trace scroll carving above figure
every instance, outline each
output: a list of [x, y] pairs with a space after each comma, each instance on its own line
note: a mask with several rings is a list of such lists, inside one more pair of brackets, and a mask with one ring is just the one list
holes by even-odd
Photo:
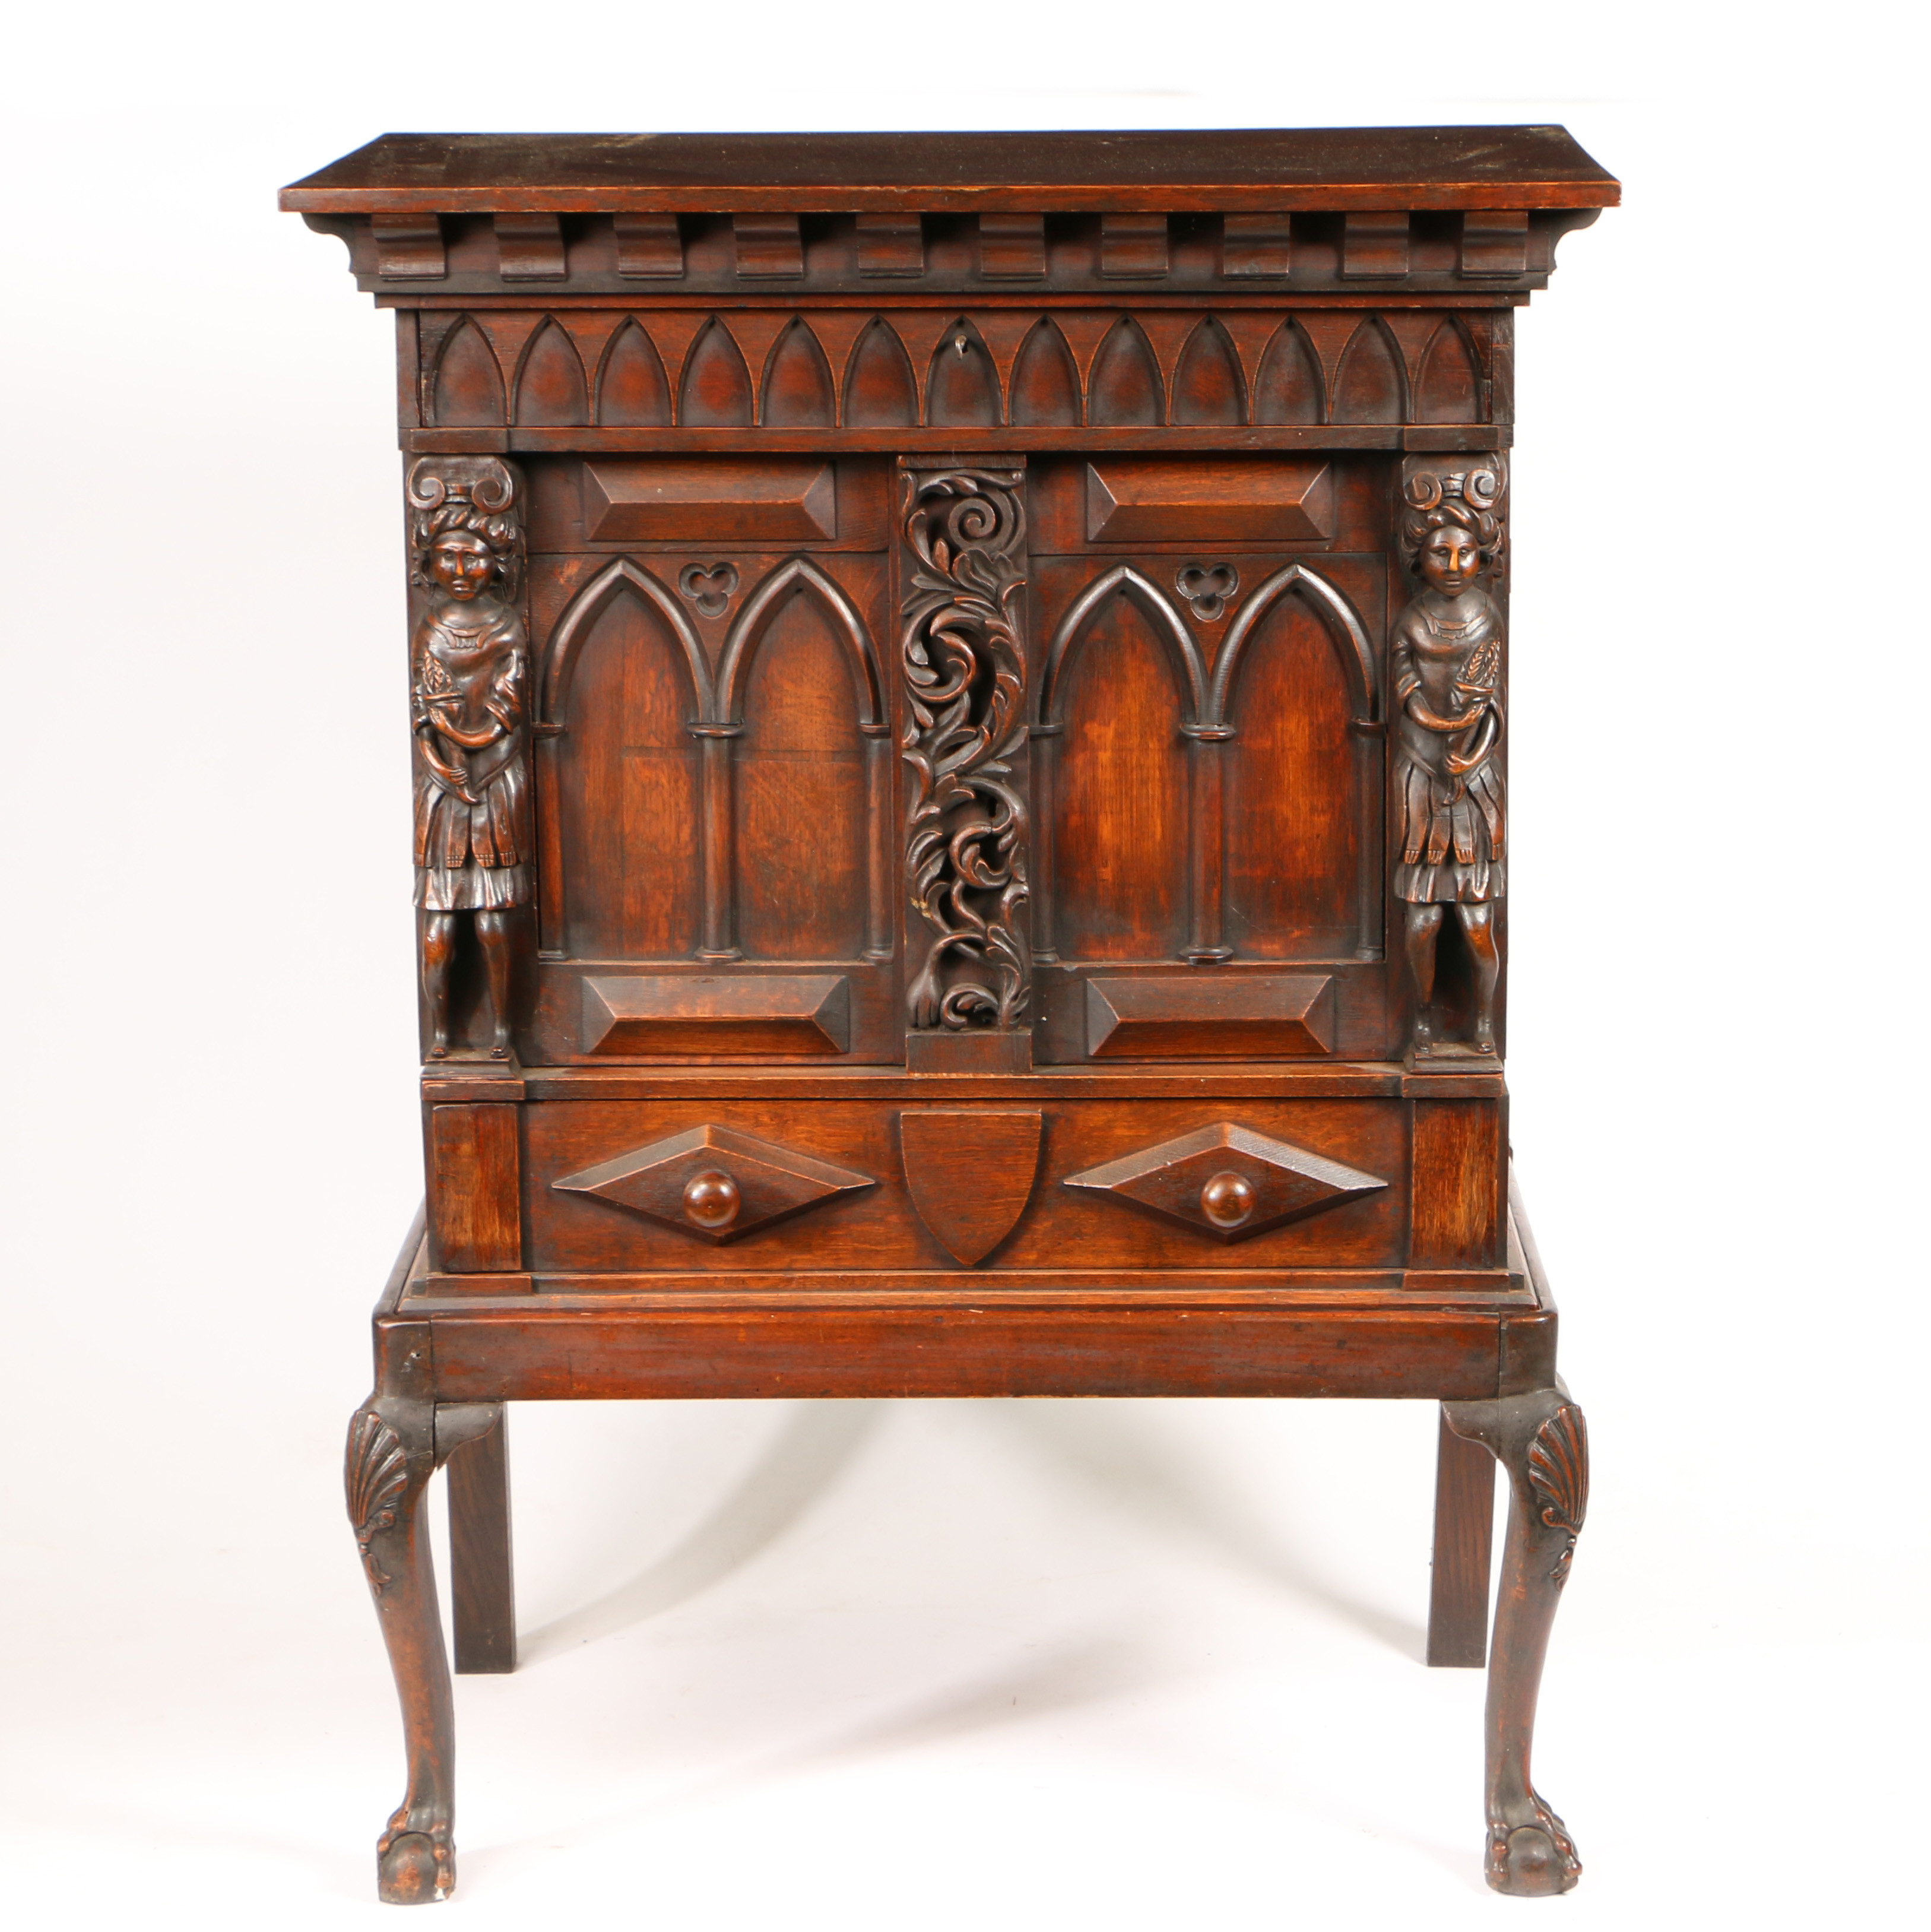
[[491, 1028], [491, 1058], [509, 1056], [512, 971], [511, 912], [531, 902], [532, 839], [528, 784], [529, 650], [525, 626], [515, 607], [524, 559], [517, 472], [493, 456], [421, 458], [410, 470], [412, 583], [421, 600], [411, 645], [412, 720], [414, 734], [415, 903], [424, 913], [421, 979], [429, 1018], [429, 1057], [442, 1058], [449, 1051], [451, 981], [460, 915], [469, 915], [482, 950]]
[[[1394, 896], [1406, 902], [1405, 952], [1417, 1000], [1412, 1044], [1417, 1058], [1462, 1052], [1493, 1056], [1500, 956], [1492, 911], [1505, 892], [1505, 792], [1502, 767], [1504, 614], [1490, 590], [1504, 554], [1504, 459], [1487, 454], [1451, 471], [1443, 458], [1408, 459], [1403, 464], [1399, 541], [1405, 562], [1422, 586], [1391, 626], [1390, 666], [1394, 720], [1391, 751], [1396, 847]], [[1439, 1040], [1434, 1006], [1438, 942], [1449, 905], [1453, 905], [1473, 967], [1472, 1023], [1465, 1046]]]
[[958, 1031], [977, 1026], [1012, 1033], [1027, 1026], [1031, 958], [1022, 922], [1027, 901], [1027, 812], [1014, 767], [1027, 736], [1021, 611], [1025, 586], [1023, 472], [988, 469], [905, 472], [902, 528], [909, 554], [900, 650], [907, 706], [901, 749], [910, 774], [904, 865], [913, 907], [927, 928], [925, 948], [907, 989], [907, 1022], [914, 1029]]

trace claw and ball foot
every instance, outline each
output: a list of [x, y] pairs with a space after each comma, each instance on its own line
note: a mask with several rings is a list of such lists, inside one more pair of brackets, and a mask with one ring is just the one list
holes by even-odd
[[1519, 1896], [1550, 1896], [1573, 1889], [1582, 1870], [1575, 1847], [1561, 1821], [1533, 1788], [1530, 1764], [1536, 1706], [1550, 1629], [1586, 1510], [1588, 1475], [1587, 1437], [1582, 1413], [1559, 1384], [1553, 1388], [1492, 1400], [1445, 1402], [1443, 1411], [1450, 1430], [1488, 1448], [1508, 1474], [1511, 1500], [1489, 1665], [1486, 1714], [1486, 1808], [1489, 1823], [1488, 1884], [1499, 1891]]
[[453, 1705], [422, 1502], [436, 1460], [433, 1403], [379, 1395], [356, 1412], [349, 1425], [346, 1468], [348, 1509], [391, 1661], [402, 1709], [408, 1768], [407, 1793], [377, 1844], [379, 1894], [385, 1902], [402, 1904], [435, 1902], [450, 1895], [456, 1879], [452, 1838]]

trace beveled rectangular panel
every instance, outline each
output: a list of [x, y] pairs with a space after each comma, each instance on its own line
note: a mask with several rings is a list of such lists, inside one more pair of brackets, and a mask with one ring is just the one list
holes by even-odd
[[714, 976], [672, 975], [586, 977], [583, 982], [582, 1052], [613, 1054], [690, 1052], [694, 1054], [844, 1053], [850, 1045], [850, 986], [843, 974]]
[[814, 541], [833, 538], [838, 532], [835, 467], [823, 459], [770, 458], [762, 459], [599, 459], [584, 464], [582, 484], [585, 533], [591, 539], [687, 540], [713, 545], [739, 542]]
[[454, 1273], [514, 1271], [522, 1264], [517, 1110], [512, 1104], [451, 1104], [433, 1106], [430, 1112], [430, 1220], [441, 1267]]
[[1331, 1052], [1335, 1036], [1333, 985], [1328, 975], [1225, 976], [1209, 968], [1187, 975], [1088, 979], [1085, 986], [1087, 1051], [1094, 1058], [1133, 1057], [1204, 1058], [1323, 1054]]
[[1224, 543], [1285, 538], [1325, 538], [1334, 532], [1333, 491], [1326, 461], [1291, 459], [1174, 460], [1119, 458], [1089, 463], [1085, 471], [1087, 541], [1187, 541]]

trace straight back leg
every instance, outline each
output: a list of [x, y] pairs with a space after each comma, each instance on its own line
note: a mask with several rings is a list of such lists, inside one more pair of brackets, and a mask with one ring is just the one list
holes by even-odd
[[459, 1674], [510, 1673], [516, 1666], [516, 1641], [505, 1406], [496, 1404], [494, 1420], [448, 1453], [447, 1464], [454, 1667]]
[[1444, 1412], [1439, 1420], [1432, 1574], [1426, 1657], [1429, 1666], [1480, 1668], [1486, 1660], [1489, 1591], [1491, 1569], [1495, 1462], [1483, 1444], [1466, 1441], [1451, 1431]]

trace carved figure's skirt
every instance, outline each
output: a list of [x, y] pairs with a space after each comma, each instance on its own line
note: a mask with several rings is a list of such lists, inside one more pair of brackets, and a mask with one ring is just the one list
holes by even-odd
[[529, 903], [532, 893], [529, 868], [525, 864], [486, 868], [472, 861], [459, 868], [417, 867], [415, 904], [433, 912], [505, 909]]
[[1481, 902], [1504, 897], [1506, 885], [1504, 861], [1483, 854], [1468, 863], [1449, 860], [1434, 865], [1399, 863], [1395, 868], [1394, 889], [1397, 898], [1411, 903]]

